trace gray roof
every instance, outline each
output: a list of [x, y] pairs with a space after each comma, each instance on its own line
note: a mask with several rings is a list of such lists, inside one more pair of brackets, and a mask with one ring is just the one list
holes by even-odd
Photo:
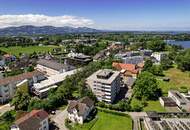
[[88, 97], [85, 97], [80, 100], [76, 101], [75, 100], [71, 101], [70, 101], [69, 105], [67, 109], [68, 112], [71, 113], [73, 112], [73, 109], [76, 109], [78, 113], [79, 116], [83, 116], [87, 109], [92, 107], [93, 105], [94, 107], [94, 101], [92, 100]]
[[188, 100], [184, 97], [183, 96], [179, 91], [175, 90], [170, 90], [170, 91], [180, 102], [181, 103], [186, 103]]
[[[120, 72], [118, 71], [114, 71], [110, 69], [102, 69], [97, 71], [87, 78], [87, 80], [92, 80], [108, 84], [111, 84], [120, 74]], [[109, 76], [105, 78], [102, 76], [99, 75], [106, 75], [104, 76], [108, 75], [109, 75]], [[110, 74], [111, 71], [112, 74]]]
[[58, 71], [62, 69], [69, 70], [71, 70], [72, 66], [62, 64], [52, 60], [50, 60], [41, 59], [37, 61], [37, 64], [43, 65], [44, 66]]

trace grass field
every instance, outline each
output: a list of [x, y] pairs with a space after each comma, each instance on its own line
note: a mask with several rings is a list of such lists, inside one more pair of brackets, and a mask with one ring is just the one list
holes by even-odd
[[[165, 108], [161, 106], [160, 102], [158, 100], [156, 101], [149, 101], [145, 102], [147, 103], [147, 107], [146, 105], [143, 109], [143, 111], [155, 111], [160, 112], [164, 112], [167, 110]], [[138, 105], [143, 106], [141, 101], [140, 101], [135, 98], [133, 98], [131, 102], [131, 106], [134, 107], [132, 106]]]
[[132, 130], [132, 122], [131, 118], [123, 116], [115, 115], [116, 114], [111, 114], [103, 112], [98, 112], [98, 118], [97, 120], [95, 119], [88, 123], [84, 123], [84, 125], [80, 126], [79, 125], [74, 129], [77, 130]]
[[0, 47], [0, 50], [13, 55], [19, 56], [19, 53], [23, 53], [30, 54], [34, 52], [46, 52], [51, 51], [55, 48], [58, 48], [58, 46], [33, 46], [23, 47], [19, 46], [16, 46], [12, 47], [7, 47], [9, 48], [4, 47]]
[[170, 78], [170, 81], [169, 82], [165, 82], [160, 80], [161, 81], [158, 81], [163, 93], [165, 95], [167, 94], [168, 90], [173, 89], [179, 90], [179, 91], [183, 92], [183, 89], [181, 88], [186, 88], [190, 90], [190, 72], [183, 72], [178, 69], [174, 68], [172, 68], [164, 72], [165, 76]]

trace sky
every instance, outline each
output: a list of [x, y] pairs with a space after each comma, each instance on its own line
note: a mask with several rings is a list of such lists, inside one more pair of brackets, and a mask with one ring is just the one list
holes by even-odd
[[0, 0], [0, 28], [12, 26], [31, 25], [39, 26], [43, 26], [47, 25], [60, 27], [65, 26], [82, 27], [80, 26], [90, 27], [98, 29], [115, 30], [190, 30], [190, 0]]

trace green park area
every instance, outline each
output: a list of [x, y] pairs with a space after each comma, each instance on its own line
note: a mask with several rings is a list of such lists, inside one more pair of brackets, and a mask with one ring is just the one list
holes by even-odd
[[31, 54], [34, 52], [37, 52], [35, 53], [39, 52], [44, 53], [42, 52], [47, 52], [51, 51], [55, 48], [59, 48], [59, 46], [54, 46], [50, 45], [52, 46], [48, 45], [50, 46], [33, 46], [23, 47], [19, 46], [9, 47], [0, 47], [0, 50], [7, 53], [14, 55], [19, 56], [20, 53]]
[[190, 72], [183, 72], [180, 70], [176, 68], [172, 68], [164, 72], [165, 76], [169, 78], [170, 80], [169, 82], [160, 80], [158, 80], [160, 88], [162, 89], [163, 95], [167, 95], [168, 91], [168, 90], [172, 89], [179, 90], [181, 92], [187, 92], [187, 90], [190, 90]]
[[113, 114], [104, 112], [98, 112], [97, 116], [98, 117], [93, 120], [87, 123], [84, 123], [84, 125], [78, 125], [73, 129], [76, 130], [131, 130], [132, 128], [132, 119], [128, 116], [126, 114], [126, 116]]

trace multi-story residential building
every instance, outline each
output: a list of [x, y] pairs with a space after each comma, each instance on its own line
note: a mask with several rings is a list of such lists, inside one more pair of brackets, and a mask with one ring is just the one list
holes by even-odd
[[93, 101], [89, 98], [87, 97], [82, 98], [81, 100], [75, 101], [76, 100], [70, 101], [67, 111], [68, 113], [68, 119], [72, 121], [73, 122], [83, 124], [83, 123], [86, 119], [92, 110], [93, 110], [94, 106], [94, 101]]
[[11, 130], [49, 130], [49, 128], [48, 113], [46, 111], [42, 110], [32, 110], [31, 112], [26, 114], [22, 117], [18, 119], [13, 123], [15, 124], [11, 126]]
[[17, 84], [18, 84], [23, 81], [27, 79], [28, 81], [28, 86], [32, 86], [34, 84], [32, 83], [37, 83], [39, 81], [44, 79], [44, 77], [43, 73], [42, 73], [38, 71], [32, 71], [34, 72], [29, 72], [14, 76], [1, 79], [0, 80], [0, 103], [3, 103], [13, 98], [14, 95], [17, 87], [16, 88]]
[[151, 56], [156, 59], [158, 63], [160, 63], [162, 59], [166, 56], [167, 56], [167, 52], [154, 52], [154, 54], [153, 52]]
[[96, 96], [99, 101], [103, 101], [109, 103], [113, 103], [116, 97], [120, 90], [120, 81], [121, 83], [120, 72], [118, 71], [114, 71], [109, 69], [105, 69], [103, 70], [99, 70], [86, 79], [86, 82], [88, 86], [92, 89], [92, 91]]

